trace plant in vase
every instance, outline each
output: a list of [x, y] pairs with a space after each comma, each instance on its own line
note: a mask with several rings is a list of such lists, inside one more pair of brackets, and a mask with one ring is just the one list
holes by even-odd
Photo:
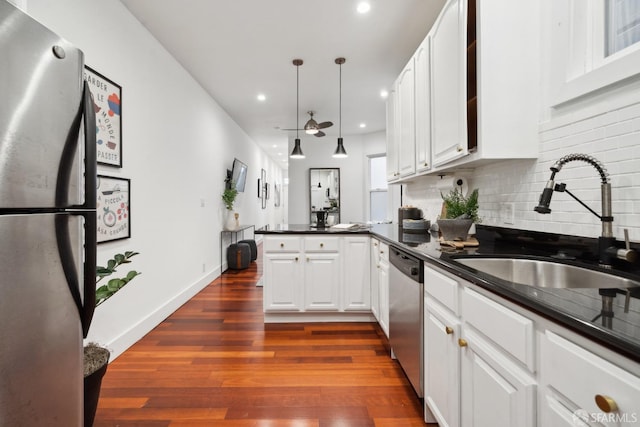
[[462, 240], [466, 240], [470, 228], [472, 224], [482, 222], [478, 215], [478, 189], [474, 189], [466, 198], [462, 193], [461, 189], [455, 188], [445, 195], [440, 194], [444, 202], [441, 215], [437, 222], [440, 231], [442, 235], [443, 240], [447, 241]]
[[[84, 427], [92, 427], [99, 396], [102, 378], [106, 372], [110, 355], [109, 350], [93, 342], [91, 342], [84, 346], [83, 366], [84, 368]], [[96, 289], [95, 304], [96, 307], [100, 305], [115, 294], [137, 276], [142, 273], [131, 269], [124, 277], [110, 279], [107, 284], [103, 285]], [[104, 278], [110, 276], [117, 271], [116, 268], [123, 264], [130, 263], [130, 258], [140, 253], [132, 251], [128, 251], [123, 254], [116, 254], [112, 259], [108, 260], [106, 267], [100, 266], [96, 266], [96, 285], [101, 282]]]
[[233, 213], [233, 206], [238, 193], [236, 189], [233, 181], [227, 181], [227, 184], [222, 195], [223, 204], [224, 203], [227, 210], [227, 216], [225, 222], [225, 228], [228, 230], [233, 230], [239, 227], [239, 213]]

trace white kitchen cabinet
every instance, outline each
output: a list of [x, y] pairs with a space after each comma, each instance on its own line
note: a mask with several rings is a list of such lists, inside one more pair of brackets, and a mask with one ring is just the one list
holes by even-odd
[[303, 278], [303, 265], [301, 261], [302, 252], [292, 252], [270, 253], [265, 251], [264, 262], [263, 308], [265, 312], [270, 311], [301, 311], [303, 308], [303, 290], [301, 285]]
[[379, 255], [380, 240], [371, 237], [370, 256], [370, 266], [371, 296], [371, 309], [372, 313], [378, 322], [380, 321], [379, 316], [379, 276], [378, 272], [379, 268], [380, 254]]
[[432, 117], [433, 137], [432, 146], [433, 162], [436, 167], [468, 154], [467, 137], [466, 90], [466, 41], [464, 36], [466, 25], [466, 0], [449, 0], [444, 6], [431, 31], [432, 42], [431, 46], [432, 72]]
[[370, 271], [370, 249], [369, 251], [370, 239], [368, 236], [359, 236], [355, 235], [342, 237], [343, 278], [342, 276], [343, 302], [342, 309], [346, 311], [371, 311], [371, 294]]
[[474, 427], [507, 426], [514, 427], [532, 427], [536, 425], [536, 395], [537, 387], [535, 379], [522, 368], [514, 363], [480, 334], [470, 328], [464, 328], [462, 341], [458, 345], [462, 346], [461, 377], [461, 422], [464, 427]]
[[[640, 378], [626, 371], [570, 340], [556, 333], [547, 330], [541, 338], [541, 404], [540, 425], [575, 426], [575, 419], [577, 415], [589, 425], [601, 423], [606, 426], [633, 425], [640, 425]], [[618, 409], [610, 408], [613, 401]], [[598, 400], [603, 407], [599, 407]]]
[[340, 269], [339, 256], [338, 252], [324, 253], [307, 252], [305, 255], [304, 272], [304, 296], [305, 302], [304, 306], [305, 310], [337, 311], [340, 307], [340, 301], [339, 297], [340, 289]]
[[459, 396], [460, 388], [460, 352], [457, 341], [461, 332], [461, 324], [456, 315], [429, 296], [425, 296], [424, 331], [425, 335], [424, 380], [425, 387], [424, 396], [425, 404], [430, 408], [440, 427], [452, 427], [460, 425], [460, 400], [454, 397]]
[[415, 157], [416, 153], [415, 128], [415, 70], [414, 59], [412, 57], [401, 73], [396, 82], [397, 111], [398, 137], [399, 173], [401, 178], [414, 174], [416, 170], [416, 161]]
[[378, 273], [379, 297], [379, 323], [387, 338], [389, 337], [389, 271], [390, 267], [389, 260], [389, 247], [386, 243], [380, 242], [380, 257]]
[[386, 164], [387, 168], [387, 181], [392, 182], [398, 180], [400, 176], [399, 171], [399, 147], [398, 143], [399, 137], [399, 127], [397, 124], [397, 99], [395, 87], [389, 91], [386, 103], [386, 156], [387, 160]]
[[415, 132], [416, 154], [415, 160], [416, 166], [416, 172], [423, 172], [428, 171], [431, 167], [431, 88], [430, 53], [431, 35], [428, 35], [421, 44], [414, 55], [415, 77]]

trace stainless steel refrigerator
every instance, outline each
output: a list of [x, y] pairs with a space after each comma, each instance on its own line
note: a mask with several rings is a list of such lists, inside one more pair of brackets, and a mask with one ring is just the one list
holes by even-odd
[[0, 1], [0, 426], [17, 426], [75, 427], [83, 424], [83, 398], [82, 347], [93, 313], [95, 294], [96, 221], [95, 214], [96, 168], [95, 151], [95, 117], [91, 95], [83, 79], [83, 53], [4, 0]]

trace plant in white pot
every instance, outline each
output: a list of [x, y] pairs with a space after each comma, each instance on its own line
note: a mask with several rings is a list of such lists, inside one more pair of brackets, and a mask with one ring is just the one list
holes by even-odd
[[[110, 355], [109, 350], [96, 343], [91, 342], [84, 346], [84, 427], [92, 427], [99, 396], [102, 378], [106, 372]], [[95, 306], [97, 307], [111, 297], [141, 273], [132, 269], [123, 277], [110, 279], [107, 284], [103, 285], [96, 289]], [[112, 275], [120, 265], [130, 263], [130, 258], [140, 253], [132, 251], [128, 251], [123, 254], [116, 254], [112, 259], [108, 260], [106, 267], [100, 266], [96, 266], [96, 285], [101, 282], [104, 278]]]
[[233, 206], [236, 198], [238, 194], [234, 181], [224, 181], [227, 183], [224, 190], [222, 195], [222, 199], [227, 211], [225, 221], [225, 229], [230, 230], [236, 230], [239, 226], [239, 214], [233, 212]]
[[469, 230], [472, 224], [482, 222], [478, 215], [478, 189], [474, 189], [466, 198], [460, 189], [456, 188], [445, 195], [440, 194], [444, 202], [441, 215], [437, 222], [442, 237], [444, 241], [466, 240], [468, 235]]

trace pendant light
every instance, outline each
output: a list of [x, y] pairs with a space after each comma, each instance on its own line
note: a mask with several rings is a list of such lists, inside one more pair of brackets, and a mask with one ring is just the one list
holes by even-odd
[[335, 59], [335, 63], [339, 65], [340, 72], [339, 73], [339, 136], [337, 142], [337, 147], [333, 155], [334, 158], [344, 158], [348, 157], [348, 156], [343, 144], [343, 139], [341, 135], [341, 66], [346, 62], [346, 58], [340, 57]]
[[298, 133], [299, 129], [299, 119], [298, 115], [299, 111], [299, 66], [303, 64], [303, 60], [299, 59], [294, 59], [292, 64], [296, 66], [296, 135], [294, 148], [289, 158], [296, 159], [301, 159], [306, 158], [301, 149], [299, 135]]

